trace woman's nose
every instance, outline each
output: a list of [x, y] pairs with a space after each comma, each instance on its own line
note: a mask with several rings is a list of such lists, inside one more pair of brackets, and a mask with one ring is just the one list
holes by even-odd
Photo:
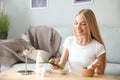
[[80, 23], [79, 25], [78, 23], [77, 28], [79, 28], [80, 30], [81, 27]]

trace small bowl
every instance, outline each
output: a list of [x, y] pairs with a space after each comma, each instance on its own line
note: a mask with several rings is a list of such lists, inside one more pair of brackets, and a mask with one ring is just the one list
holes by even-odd
[[81, 72], [82, 72], [82, 76], [85, 77], [93, 77], [94, 75], [94, 69], [87, 69], [83, 68]]

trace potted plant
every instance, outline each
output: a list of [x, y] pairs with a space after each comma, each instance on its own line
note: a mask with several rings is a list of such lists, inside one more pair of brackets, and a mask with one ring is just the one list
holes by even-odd
[[9, 27], [9, 22], [7, 12], [5, 7], [4, 9], [4, 7], [1, 2], [0, 9], [0, 39], [6, 39], [8, 35]]

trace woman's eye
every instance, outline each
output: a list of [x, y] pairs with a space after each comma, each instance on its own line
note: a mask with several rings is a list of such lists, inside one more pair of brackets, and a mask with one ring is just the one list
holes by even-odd
[[85, 26], [86, 26], [86, 23], [83, 23], [80, 25]]
[[74, 25], [77, 25], [79, 23], [75, 22], [74, 21]]

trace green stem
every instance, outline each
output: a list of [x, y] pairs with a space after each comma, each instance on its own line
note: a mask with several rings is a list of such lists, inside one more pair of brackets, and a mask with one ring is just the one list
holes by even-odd
[[39, 62], [42, 63], [47, 63], [52, 64], [52, 65], [57, 67], [62, 70], [63, 70], [63, 68], [57, 64], [50, 62]]

